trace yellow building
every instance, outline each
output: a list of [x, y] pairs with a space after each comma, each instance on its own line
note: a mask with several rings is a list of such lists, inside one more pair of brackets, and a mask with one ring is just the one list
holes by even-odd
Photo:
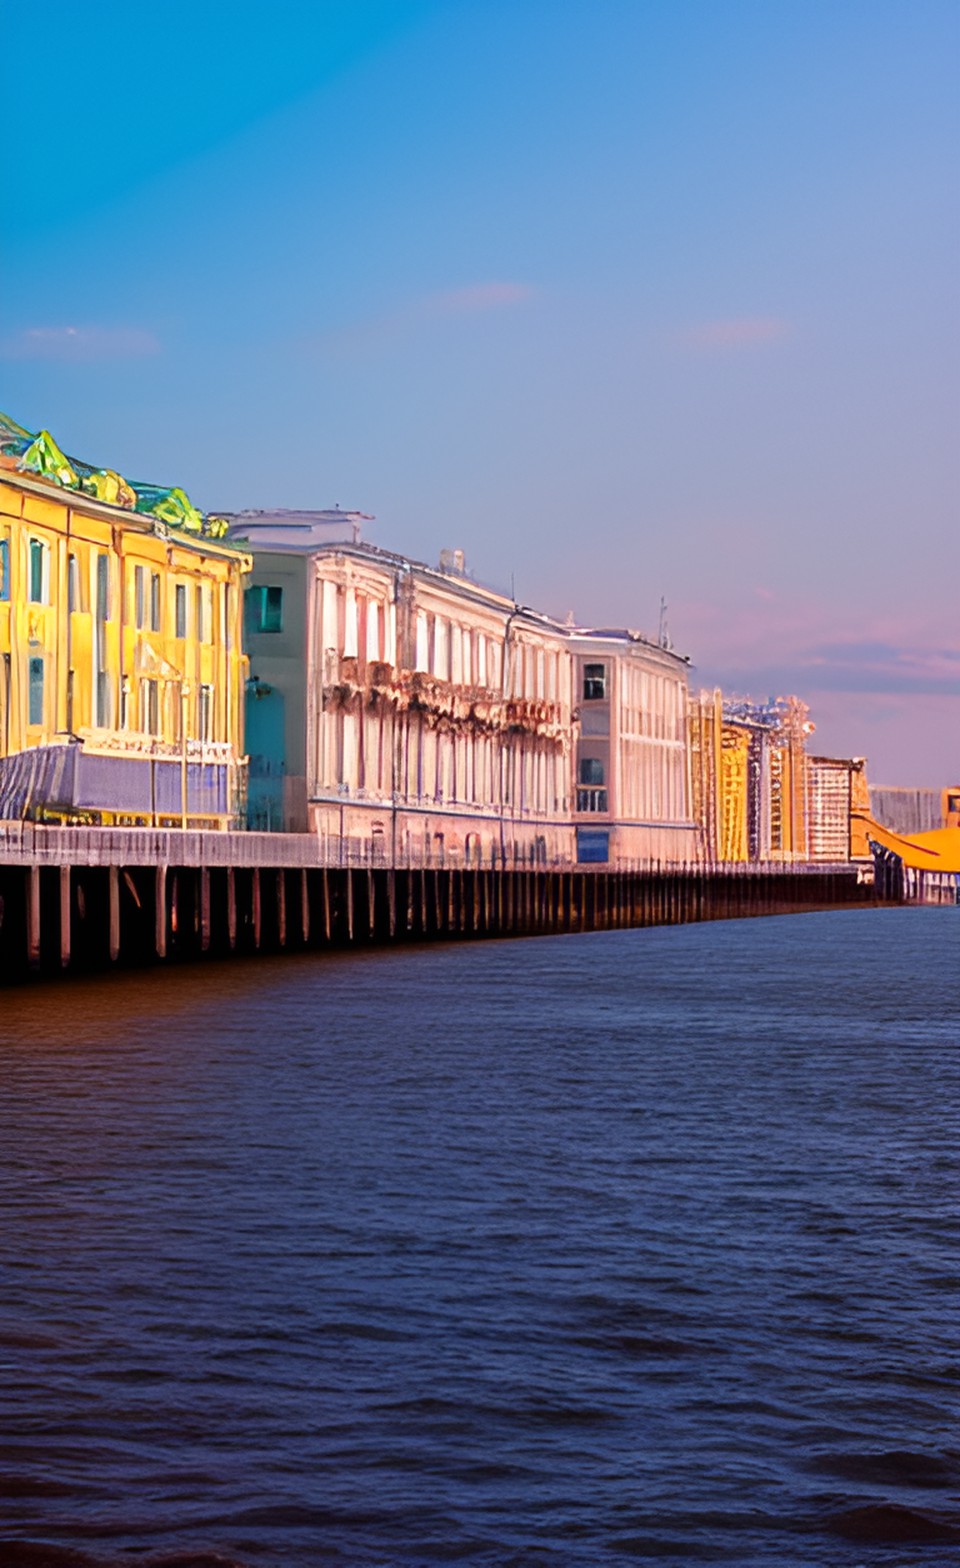
[[221, 525], [198, 514], [182, 492], [128, 484], [117, 475], [64, 457], [46, 432], [34, 437], [0, 416], [0, 817], [109, 824], [226, 827], [237, 812], [243, 737], [242, 580], [250, 559], [223, 541]]
[[781, 698], [764, 704], [724, 697], [718, 689], [692, 700], [690, 710], [690, 746], [694, 812], [700, 828], [701, 852], [705, 860], [728, 862], [779, 861], [802, 862], [810, 858], [807, 739], [812, 730], [805, 704], [795, 697]]

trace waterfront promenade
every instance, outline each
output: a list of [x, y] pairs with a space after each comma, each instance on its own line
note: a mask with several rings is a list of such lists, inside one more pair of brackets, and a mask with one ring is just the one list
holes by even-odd
[[696, 864], [666, 866], [650, 863], [617, 868], [578, 866], [329, 864], [330, 846], [314, 835], [51, 827], [13, 822], [0, 828], [0, 979], [198, 958], [406, 941], [555, 934], [741, 917], [872, 903], [877, 895], [852, 865]]

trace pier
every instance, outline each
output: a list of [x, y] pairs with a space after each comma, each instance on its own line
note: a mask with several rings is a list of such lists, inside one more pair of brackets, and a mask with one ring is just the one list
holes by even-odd
[[878, 893], [849, 865], [638, 865], [631, 868], [321, 864], [321, 843], [311, 835], [88, 829], [69, 829], [18, 823], [0, 827], [0, 980], [210, 958], [417, 941], [533, 936], [757, 916], [873, 903]]

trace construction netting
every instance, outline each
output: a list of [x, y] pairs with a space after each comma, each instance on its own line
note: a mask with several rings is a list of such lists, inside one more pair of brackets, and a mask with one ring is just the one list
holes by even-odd
[[223, 538], [228, 526], [225, 520], [205, 515], [193, 505], [183, 489], [127, 480], [113, 469], [97, 467], [65, 454], [48, 431], [30, 432], [0, 412], [0, 456], [12, 461], [17, 470], [51, 480], [61, 486], [90, 496], [99, 501], [150, 516], [173, 528], [210, 538]]

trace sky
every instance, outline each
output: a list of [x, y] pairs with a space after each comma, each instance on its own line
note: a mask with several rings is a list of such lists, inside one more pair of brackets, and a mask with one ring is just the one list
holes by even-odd
[[795, 692], [810, 704], [818, 752], [866, 756], [872, 782], [925, 786], [960, 780], [960, 202], [958, 192], [960, 9], [955, 0], [277, 0], [47, 1], [41, 28], [25, 5], [4, 14], [4, 195], [0, 219], [0, 407], [28, 429], [48, 428], [66, 451], [138, 479], [182, 485], [203, 509], [346, 506], [374, 514], [371, 542], [433, 563], [444, 546], [463, 548], [473, 575], [540, 609], [590, 625], [629, 625], [656, 635], [663, 597], [673, 644], [693, 660], [692, 684], [766, 697]]

